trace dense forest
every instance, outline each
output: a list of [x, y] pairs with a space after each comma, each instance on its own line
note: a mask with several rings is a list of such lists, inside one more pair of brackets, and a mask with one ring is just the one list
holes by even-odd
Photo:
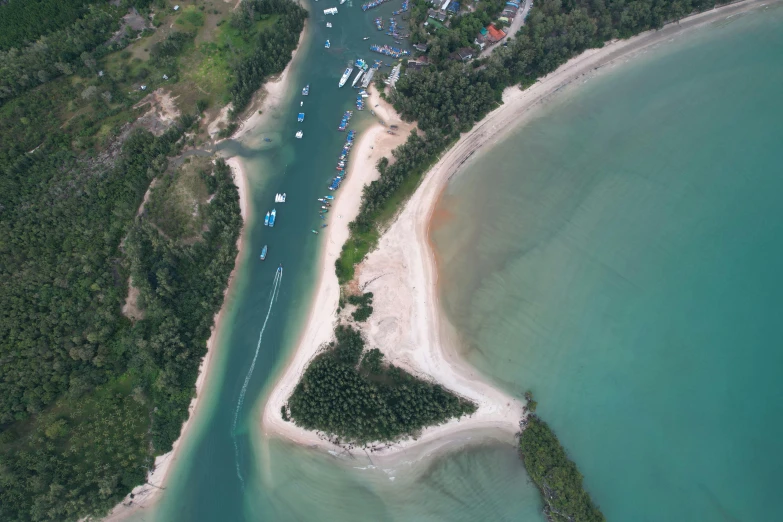
[[366, 349], [361, 333], [350, 326], [338, 325], [335, 331], [335, 340], [309, 365], [282, 412], [283, 417], [306, 429], [320, 431], [342, 443], [359, 444], [394, 441], [406, 436], [416, 436], [424, 427], [444, 423], [450, 419], [473, 413], [477, 407], [468, 400], [456, 396], [438, 385], [421, 380], [393, 365], [384, 362], [382, 353], [377, 349]]
[[288, 0], [244, 0], [238, 13], [233, 16], [231, 23], [236, 27], [242, 29], [249, 27], [252, 21], [274, 14], [280, 15], [273, 28], [266, 29], [257, 36], [257, 41], [252, 54], [236, 65], [235, 69], [236, 79], [231, 91], [234, 116], [242, 111], [247, 105], [266, 77], [282, 72], [291, 58], [291, 54], [296, 47], [308, 13], [300, 5]]
[[[207, 62], [221, 67], [211, 100], [230, 101], [229, 91], [247, 67], [264, 66], [243, 84], [243, 89], [254, 89], [288, 62], [302, 27], [303, 11], [286, 0], [256, 1], [229, 18], [230, 5], [209, 10], [199, 1], [174, 12], [165, 1], [77, 2], [53, 0], [28, 1], [31, 12], [20, 11], [21, 0], [0, 3], [0, 24], [14, 24], [0, 45], [0, 521], [74, 520], [105, 512], [145, 479], [157, 455], [169, 451], [187, 416], [200, 363], [234, 263], [241, 222], [237, 191], [226, 163], [194, 158], [174, 169], [169, 161], [206, 129], [199, 119], [208, 103], [200, 85], [187, 76]], [[173, 125], [157, 126], [135, 119], [149, 108], [142, 105], [149, 91], [161, 85], [175, 92], [181, 115]], [[138, 7], [144, 31], [117, 31], [130, 7]], [[246, 64], [259, 48], [268, 54], [264, 63]], [[201, 31], [207, 16], [219, 29], [206, 36]], [[286, 44], [269, 45], [281, 33], [286, 33]], [[139, 215], [141, 202], [150, 188], [149, 202]]]
[[[365, 187], [359, 216], [350, 224], [351, 233], [336, 264], [338, 278], [342, 284], [352, 278], [354, 265], [362, 260], [378, 239], [378, 226], [394, 214], [396, 205], [412, 193], [421, 177], [441, 152], [500, 103], [503, 89], [519, 84], [524, 88], [588, 48], [599, 47], [612, 38], [626, 38], [644, 31], [662, 27], [665, 22], [677, 20], [693, 12], [706, 10], [716, 6], [715, 0], [637, 0], [630, 2], [604, 2], [600, 0], [537, 0], [529, 13], [525, 24], [508, 46], [496, 48], [488, 57], [468, 63], [443, 58], [464, 43], [468, 34], [475, 29], [476, 21], [484, 22], [497, 6], [491, 2], [481, 2], [482, 9], [451, 19], [449, 24], [456, 30], [436, 29], [433, 34], [441, 51], [434, 45], [433, 65], [401, 76], [390, 96], [396, 110], [408, 121], [416, 121], [423, 134], [412, 133], [407, 142], [393, 151], [394, 163], [382, 162], [380, 178]], [[420, 19], [427, 14], [421, 5], [416, 4], [411, 17]], [[469, 32], [460, 29], [469, 25]]]
[[545, 504], [544, 513], [550, 522], [603, 522], [605, 518], [583, 487], [583, 478], [573, 461], [568, 458], [564, 449], [549, 426], [535, 415], [530, 415], [525, 428], [520, 436], [519, 451], [529, 475], [540, 491]]

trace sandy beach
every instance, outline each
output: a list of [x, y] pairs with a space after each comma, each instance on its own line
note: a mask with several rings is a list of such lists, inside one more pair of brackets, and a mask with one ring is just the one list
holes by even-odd
[[[227, 303], [234, 290], [234, 277], [244, 258], [245, 242], [245, 227], [238, 238], [238, 253], [224, 295], [224, 304], [215, 316], [211, 335], [207, 343], [207, 352], [200, 365], [196, 385], [196, 394], [189, 406], [189, 417], [182, 426], [180, 436], [174, 443], [171, 451], [156, 457], [153, 471], [149, 473], [145, 484], [138, 486], [103, 519], [110, 522], [117, 522], [126, 518], [139, 511], [153, 506], [160, 498], [173, 463], [177, 460], [180, 445], [187, 435], [197, 414], [201, 396], [210, 375], [210, 367], [221, 331]], [[233, 139], [239, 139], [267, 121], [284, 100], [284, 95], [289, 88], [288, 81], [291, 68], [295, 67], [297, 51], [306, 41], [306, 24], [297, 49], [293, 52], [291, 61], [282, 74], [263, 85], [257, 96], [258, 102], [253, 103], [253, 112], [241, 125]], [[226, 158], [226, 163], [231, 167], [233, 178], [238, 190], [241, 215], [245, 224], [252, 220], [252, 209], [250, 203], [249, 179], [239, 157]]]
[[[523, 413], [523, 403], [496, 389], [458, 357], [453, 328], [442, 316], [438, 302], [437, 271], [429, 239], [430, 222], [436, 202], [448, 181], [468, 158], [482, 147], [494, 144], [525, 123], [543, 103], [563, 88], [630, 59], [657, 44], [675, 37], [687, 30], [728, 18], [768, 3], [758, 0], [748, 0], [686, 18], [657, 31], [649, 31], [630, 39], [611, 42], [601, 49], [588, 50], [524, 90], [512, 86], [503, 93], [503, 105], [488, 115], [444, 154], [426, 175], [416, 192], [381, 239], [378, 248], [369, 254], [357, 270], [360, 289], [374, 293], [374, 311], [363, 330], [370, 346], [379, 348], [389, 361], [425, 378], [433, 379], [451, 390], [475, 401], [479, 408], [472, 416], [425, 429], [420, 437], [382, 448], [373, 457], [393, 459], [417, 449], [421, 454], [446, 446], [453, 441], [469, 439], [468, 434], [497, 430], [512, 441]], [[348, 235], [347, 224], [358, 212], [362, 185], [376, 177], [374, 162], [368, 159], [364, 135], [355, 150], [358, 160], [351, 165], [352, 170], [333, 211], [343, 217], [330, 225], [321, 264], [319, 280], [313, 304], [296, 349], [266, 403], [262, 418], [262, 430], [265, 436], [278, 436], [316, 449], [335, 450], [334, 446], [317, 433], [304, 430], [282, 420], [279, 409], [290, 395], [308, 363], [322, 344], [331, 340], [339, 294], [333, 263]], [[394, 120], [389, 116], [381, 116], [388, 122]]]
[[[298, 428], [294, 424], [283, 421], [280, 415], [280, 408], [287, 400], [307, 365], [321, 344], [331, 339], [336, 319], [335, 312], [338, 305], [340, 289], [334, 269], [334, 265], [349, 234], [348, 225], [357, 215], [360, 207], [363, 187], [380, 176], [375, 164], [384, 156], [392, 160], [391, 151], [406, 140], [414, 125], [402, 121], [390, 105], [381, 99], [374, 86], [368, 89], [370, 96], [367, 104], [376, 114], [377, 120], [366, 130], [359, 132], [348, 167], [348, 175], [335, 196], [319, 261], [320, 268], [314, 298], [311, 304], [306, 324], [299, 338], [296, 349], [267, 400], [263, 411], [262, 428], [267, 435], [278, 434], [302, 444], [332, 449], [333, 445], [322, 439], [317, 433]], [[395, 135], [387, 134], [387, 127], [381, 125], [378, 120], [382, 121], [387, 125], [398, 125]]]

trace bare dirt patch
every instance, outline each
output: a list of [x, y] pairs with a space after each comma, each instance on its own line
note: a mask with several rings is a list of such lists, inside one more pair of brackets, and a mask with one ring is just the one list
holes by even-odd
[[176, 97], [171, 96], [171, 93], [162, 88], [153, 92], [138, 103], [134, 108], [140, 108], [148, 104], [150, 109], [137, 120], [136, 124], [145, 128], [158, 137], [172, 126], [181, 114], [175, 103]]

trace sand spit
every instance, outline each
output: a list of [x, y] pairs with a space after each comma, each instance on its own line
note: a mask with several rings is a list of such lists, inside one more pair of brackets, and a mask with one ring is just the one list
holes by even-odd
[[[377, 448], [372, 459], [391, 460], [417, 453], [424, 456], [453, 442], [471, 439], [467, 434], [498, 430], [512, 441], [523, 413], [522, 403], [490, 385], [458, 356], [453, 328], [441, 315], [438, 299], [436, 265], [429, 241], [429, 226], [436, 201], [448, 181], [465, 161], [480, 148], [500, 141], [528, 120], [536, 108], [558, 91], [581, 78], [596, 74], [607, 66], [626, 61], [652, 46], [670, 39], [684, 32], [771, 3], [758, 0], [746, 0], [689, 17], [657, 31], [650, 31], [627, 40], [612, 41], [601, 49], [592, 49], [571, 60], [527, 89], [507, 88], [503, 95], [503, 105], [489, 114], [450, 149], [426, 175], [416, 192], [381, 239], [378, 248], [367, 257], [358, 270], [360, 289], [374, 292], [374, 312], [364, 329], [369, 345], [381, 349], [388, 360], [421, 377], [433, 379], [451, 390], [475, 401], [479, 408], [472, 416], [425, 429], [419, 438]], [[343, 216], [330, 226], [325, 250], [321, 258], [321, 271], [314, 301], [296, 350], [268, 399], [263, 411], [262, 428], [265, 436], [279, 436], [300, 444], [324, 450], [335, 450], [335, 446], [318, 433], [305, 430], [281, 419], [280, 409], [290, 395], [308, 363], [322, 345], [331, 340], [339, 294], [333, 263], [348, 235], [347, 224], [358, 212], [362, 184], [377, 177], [373, 161], [355, 162], [332, 215]], [[360, 158], [367, 156], [366, 141], [360, 140], [354, 153]], [[383, 112], [387, 123], [395, 122]], [[365, 454], [362, 449], [354, 449], [355, 454]], [[374, 108], [378, 97], [369, 104]]]

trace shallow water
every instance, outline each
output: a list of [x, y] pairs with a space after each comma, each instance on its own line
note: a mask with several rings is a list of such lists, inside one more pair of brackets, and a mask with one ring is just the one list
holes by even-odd
[[584, 474], [587, 487], [610, 520], [780, 520], [783, 459], [779, 444], [783, 434], [783, 324], [782, 320], [783, 261], [783, 9], [779, 5], [709, 26], [665, 43], [624, 65], [618, 66], [556, 96], [531, 123], [494, 148], [476, 155], [446, 189], [433, 235], [439, 261], [442, 304], [462, 337], [466, 359], [510, 392], [520, 396], [528, 388], [536, 394], [541, 415], [550, 422]]

